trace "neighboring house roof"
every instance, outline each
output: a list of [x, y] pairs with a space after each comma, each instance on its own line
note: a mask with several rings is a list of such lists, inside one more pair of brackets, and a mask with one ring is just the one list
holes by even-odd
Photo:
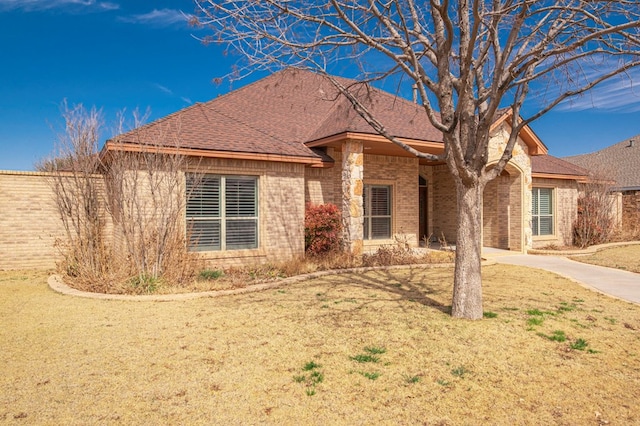
[[590, 170], [606, 174], [607, 176], [615, 179], [617, 183], [617, 188], [621, 190], [640, 190], [640, 134], [636, 136], [593, 153], [574, 156], [564, 157], [565, 160]]
[[[309, 71], [291, 68], [281, 71], [210, 101], [196, 104], [117, 137], [107, 142], [106, 150], [118, 144], [127, 144], [129, 149], [146, 144], [160, 144], [169, 149], [177, 147], [197, 155], [217, 153], [219, 157], [241, 158], [240, 153], [249, 154], [253, 157], [286, 161], [296, 161], [314, 164], [330, 162], [329, 158], [311, 147], [325, 146], [331, 138], [347, 135], [378, 135], [354, 109], [346, 97], [340, 93], [325, 76]], [[390, 134], [402, 139], [437, 147], [442, 146], [442, 134], [429, 121], [421, 106], [392, 94], [352, 80], [337, 78], [341, 84], [349, 87], [380, 122], [384, 123]], [[527, 144], [533, 147], [539, 146], [540, 150], [532, 149], [533, 154], [546, 153], [546, 148], [529, 129]]]
[[543, 178], [570, 179], [582, 181], [586, 180], [589, 174], [589, 171], [569, 162], [550, 155], [538, 155], [531, 157], [532, 175], [534, 177]]

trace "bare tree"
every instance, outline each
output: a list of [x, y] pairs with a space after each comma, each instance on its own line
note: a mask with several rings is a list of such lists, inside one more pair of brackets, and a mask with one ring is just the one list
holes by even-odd
[[613, 191], [615, 182], [609, 178], [615, 174], [609, 169], [593, 162], [587, 168], [589, 175], [587, 182], [580, 184], [580, 192], [577, 205], [577, 216], [573, 224], [573, 244], [582, 248], [598, 244], [609, 242], [619, 226], [617, 222], [617, 209], [616, 200], [618, 192]]
[[[157, 132], [146, 136], [143, 128], [124, 133], [121, 121], [117, 133], [135, 139], [126, 141], [116, 138], [108, 142], [108, 148], [99, 153], [99, 140], [103, 120], [100, 112], [95, 109], [88, 111], [81, 105], [70, 108], [64, 103], [63, 111], [66, 127], [58, 139], [57, 149], [52, 159], [41, 162], [39, 169], [50, 172], [54, 197], [67, 238], [59, 243], [64, 257], [64, 269], [77, 286], [90, 291], [113, 292], [135, 292], [152, 291], [160, 279], [169, 284], [181, 284], [192, 278], [200, 265], [197, 256], [187, 250], [187, 233], [184, 227], [184, 208], [186, 203], [185, 170], [197, 170], [197, 161], [187, 162], [186, 157], [179, 152], [179, 130], [175, 133], [172, 140], [165, 134]], [[134, 113], [136, 129], [142, 121]]]
[[[583, 93], [611, 77], [622, 74], [639, 65], [639, 8], [636, 0], [494, 0], [430, 0], [331, 0], [324, 2], [309, 0], [195, 0], [199, 14], [194, 23], [209, 27], [213, 33], [204, 41], [225, 43], [230, 52], [241, 55], [236, 77], [250, 70], [293, 66], [311, 68], [326, 75], [375, 131], [419, 157], [446, 162], [457, 188], [458, 228], [452, 316], [482, 319], [481, 252], [481, 217], [482, 195], [486, 184], [500, 174], [511, 157], [519, 131], [566, 99]], [[333, 63], [348, 61], [361, 67], [360, 82], [369, 82], [399, 74], [401, 83], [417, 86], [420, 103], [431, 124], [443, 134], [444, 150], [442, 155], [423, 154], [402, 143], [368, 110], [366, 102], [352, 86], [345, 86], [328, 74]], [[487, 169], [490, 128], [501, 107], [509, 107], [513, 113], [512, 132], [497, 164]], [[536, 111], [523, 120], [520, 113], [531, 89], [544, 92], [531, 107]]]
[[131, 263], [131, 269], [137, 276], [137, 282], [143, 285], [152, 284], [161, 277], [176, 283], [181, 283], [193, 277], [195, 270], [195, 256], [187, 252], [187, 231], [184, 226], [184, 211], [187, 197], [184, 172], [189, 168], [187, 157], [179, 152], [179, 128], [171, 132], [155, 131], [152, 135], [146, 133], [138, 114], [134, 113], [134, 130], [125, 133], [122, 118], [117, 134], [121, 135], [108, 142], [104, 163], [107, 200], [106, 207], [115, 225], [116, 244], [123, 249], [117, 251], [126, 255], [121, 261]]
[[36, 167], [40, 170], [50, 172], [50, 185], [54, 195], [54, 199], [66, 236], [66, 240], [57, 242], [64, 257], [63, 267], [69, 275], [80, 278], [84, 282], [101, 281], [109, 268], [108, 248], [105, 239], [106, 215], [103, 206], [104, 185], [100, 174], [100, 160], [97, 154], [102, 117], [100, 112], [94, 108], [88, 111], [80, 104], [70, 107], [65, 101], [62, 105], [62, 113], [65, 123], [65, 130], [58, 135], [53, 158], [42, 162]]

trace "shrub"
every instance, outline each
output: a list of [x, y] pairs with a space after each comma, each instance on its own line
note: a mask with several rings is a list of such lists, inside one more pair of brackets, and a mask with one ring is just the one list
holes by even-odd
[[586, 247], [607, 242], [611, 236], [613, 223], [609, 211], [609, 207], [606, 202], [602, 197], [585, 195], [579, 198], [577, 206], [578, 210], [577, 218], [573, 225], [573, 239], [574, 245], [581, 247]]
[[315, 256], [337, 251], [341, 248], [341, 240], [340, 236], [342, 228], [340, 211], [336, 205], [328, 203], [319, 205], [307, 204], [305, 215], [305, 247], [306, 253]]

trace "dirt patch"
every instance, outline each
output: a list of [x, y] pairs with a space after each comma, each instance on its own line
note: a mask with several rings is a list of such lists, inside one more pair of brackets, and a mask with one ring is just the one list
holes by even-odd
[[485, 320], [475, 322], [455, 320], [448, 315], [453, 278], [451, 269], [407, 269], [325, 277], [273, 290], [236, 296], [175, 302], [129, 302], [83, 299], [60, 295], [48, 289], [45, 273], [0, 273], [0, 365], [0, 420], [4, 422], [100, 424], [180, 423], [201, 424], [346, 424], [379, 423], [410, 424], [632, 424], [640, 422], [640, 353], [640, 307], [594, 293], [553, 274], [514, 266], [497, 265], [484, 268]]

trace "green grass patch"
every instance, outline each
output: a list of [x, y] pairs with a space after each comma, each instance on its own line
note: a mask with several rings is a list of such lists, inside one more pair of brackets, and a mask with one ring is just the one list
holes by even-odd
[[307, 396], [312, 396], [316, 394], [316, 386], [324, 381], [324, 373], [318, 370], [321, 366], [321, 365], [313, 361], [309, 361], [302, 368], [303, 371], [310, 372], [310, 375], [295, 375], [293, 378], [294, 382], [299, 383], [305, 383], [305, 392]]
[[540, 317], [532, 317], [527, 319], [527, 324], [530, 326], [538, 326], [543, 324], [544, 320], [544, 318]]
[[366, 347], [365, 346], [364, 351], [374, 355], [387, 353], [386, 352], [386, 349], [383, 347]]
[[199, 273], [199, 278], [205, 280], [215, 280], [224, 276], [224, 272], [221, 270], [215, 270], [205, 269]]
[[570, 344], [571, 349], [578, 350], [582, 351], [586, 349], [588, 345], [587, 341], [581, 338], [578, 338], [576, 341]]
[[497, 313], [489, 311], [485, 311], [487, 312], [483, 312], [483, 317], [486, 318], [495, 318], [499, 315]]
[[547, 338], [549, 340], [559, 342], [565, 342], [567, 338], [566, 337], [565, 332], [561, 330], [555, 330], [551, 335], [547, 335], [543, 333], [538, 333], [539, 336]]
[[420, 377], [417, 375], [412, 376], [406, 375], [404, 377], [405, 382], [409, 384], [414, 384], [419, 382], [420, 381]]
[[464, 377], [469, 371], [463, 366], [459, 366], [459, 367], [452, 369], [451, 372], [452, 375], [460, 378], [464, 378]]
[[375, 380], [381, 376], [381, 373], [377, 372], [361, 372], [362, 375], [370, 380]]
[[375, 363], [379, 362], [379, 357], [376, 356], [371, 354], [359, 354], [355, 356], [351, 356], [350, 359], [359, 363]]
[[303, 366], [303, 370], [306, 371], [310, 371], [321, 367], [321, 365], [313, 361], [310, 361]]
[[560, 302], [560, 306], [557, 309], [557, 311], [561, 313], [565, 312], [569, 312], [574, 311], [577, 307], [574, 303], [570, 304], [566, 302]]

